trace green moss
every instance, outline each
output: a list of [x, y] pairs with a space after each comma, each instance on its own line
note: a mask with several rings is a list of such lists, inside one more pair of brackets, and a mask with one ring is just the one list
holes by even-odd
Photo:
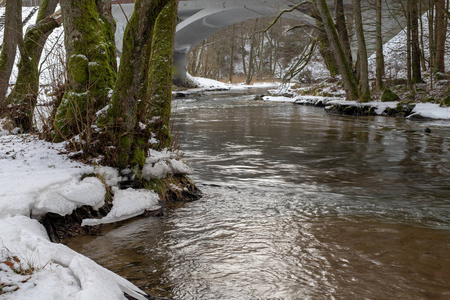
[[[95, 1], [90, 0], [88, 1], [72, 1], [71, 4], [74, 8], [74, 11], [80, 10], [80, 16], [74, 20], [75, 26], [81, 37], [72, 40], [73, 44], [73, 53], [70, 57], [68, 63], [69, 83], [71, 90], [66, 91], [65, 99], [58, 109], [57, 118], [55, 126], [58, 131], [64, 131], [60, 126], [63, 124], [69, 124], [68, 128], [72, 136], [81, 133], [87, 126], [86, 121], [95, 119], [93, 114], [105, 106], [109, 101], [109, 92], [113, 88], [116, 77], [116, 62], [114, 41], [112, 31], [113, 25], [100, 18]], [[71, 118], [75, 115], [71, 112], [76, 112], [76, 127]], [[82, 96], [84, 94], [89, 96]]]
[[7, 56], [6, 51], [3, 51], [3, 46], [0, 54], [0, 70], [4, 70], [6, 66], [7, 58]]
[[172, 143], [172, 137], [170, 133], [171, 101], [171, 96], [173, 64], [173, 50], [177, 12], [177, 8], [176, 1], [170, 1], [162, 10], [158, 16], [155, 23], [153, 40], [152, 45], [152, 52], [150, 60], [150, 70], [148, 86], [148, 98], [150, 98], [150, 106], [146, 108], [150, 113], [146, 118], [151, 119], [156, 117], [158, 121], [151, 124], [157, 138], [160, 142], [160, 148], [170, 147]]
[[43, 0], [40, 5], [37, 17], [36, 22], [38, 22], [42, 20], [46, 17], [45, 13], [49, 4], [48, 2], [50, 1], [46, 0]]
[[442, 107], [446, 106], [444, 107], [450, 107], [450, 96], [445, 97], [440, 103], [440, 106]]
[[129, 164], [129, 152], [128, 152], [131, 146], [131, 137], [127, 135], [121, 137], [119, 143], [119, 151], [118, 165], [120, 168], [124, 168], [128, 166]]
[[426, 98], [425, 97], [424, 102], [435, 103], [436, 100], [435, 99], [433, 96], [431, 96]]
[[[166, 206], [168, 204], [175, 203], [172, 201], [183, 200], [182, 194], [187, 190], [196, 193], [196, 187], [189, 178], [183, 175], [177, 175], [175, 176], [169, 176], [163, 179], [154, 179], [150, 181], [144, 181], [143, 184], [144, 188], [155, 191], [159, 195], [161, 200], [165, 202]], [[177, 186], [179, 188], [173, 188]]]
[[72, 55], [69, 59], [68, 66], [68, 70], [73, 82], [75, 82], [77, 85], [74, 86], [79, 86], [83, 88], [83, 87], [89, 79], [89, 72], [88, 68], [89, 64], [87, 57], [83, 55]]
[[138, 166], [143, 167], [145, 163], [146, 158], [146, 154], [144, 150], [139, 148], [136, 148], [133, 153], [133, 158], [132, 156], [131, 162], [132, 164]]
[[385, 88], [383, 92], [381, 97], [381, 101], [384, 102], [395, 101], [399, 99], [399, 96], [390, 89], [389, 88]]
[[70, 137], [73, 133], [77, 131], [79, 126], [83, 126], [80, 122], [86, 114], [87, 105], [88, 101], [88, 93], [79, 93], [69, 92], [64, 94], [63, 100], [58, 108], [55, 118], [56, 140], [64, 140]]

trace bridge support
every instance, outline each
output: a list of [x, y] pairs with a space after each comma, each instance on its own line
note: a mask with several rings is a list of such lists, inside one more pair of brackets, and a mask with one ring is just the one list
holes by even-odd
[[173, 63], [173, 79], [172, 81], [174, 85], [181, 86], [188, 86], [189, 84], [187, 76], [187, 62], [186, 53], [180, 52], [174, 52]]

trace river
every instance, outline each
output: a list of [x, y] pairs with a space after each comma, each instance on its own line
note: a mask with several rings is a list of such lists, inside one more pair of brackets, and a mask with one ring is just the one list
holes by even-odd
[[[69, 246], [134, 282], [152, 295], [185, 299], [450, 299], [450, 123], [442, 121], [417, 122], [398, 118], [374, 117], [346, 117], [327, 114], [323, 109], [283, 103], [270, 103], [252, 100], [255, 89], [244, 92], [214, 92], [202, 97], [173, 100], [174, 136], [186, 159], [195, 170], [193, 178], [205, 195], [202, 199], [167, 213], [164, 217], [141, 219], [117, 226], [110, 226], [101, 236], [76, 238], [69, 242]], [[432, 133], [424, 132], [428, 126]]]

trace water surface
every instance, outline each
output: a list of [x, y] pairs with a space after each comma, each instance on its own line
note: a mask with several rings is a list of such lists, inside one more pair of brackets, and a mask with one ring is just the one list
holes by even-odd
[[[192, 177], [206, 195], [202, 199], [169, 213], [165, 217], [138, 220], [107, 231], [102, 236], [77, 238], [70, 242], [70, 246], [129, 279], [151, 294], [179, 299], [450, 299], [450, 123], [441, 121], [417, 122], [394, 118], [374, 117], [345, 117], [326, 114], [323, 109], [289, 104], [252, 101], [253, 95], [225, 92], [197, 98], [174, 100], [174, 123], [175, 137], [187, 160], [197, 171]], [[427, 126], [432, 133], [424, 133]]]

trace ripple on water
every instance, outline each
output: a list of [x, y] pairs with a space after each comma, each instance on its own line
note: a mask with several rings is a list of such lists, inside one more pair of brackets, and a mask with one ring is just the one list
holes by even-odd
[[[109, 230], [102, 236], [86, 239], [71, 246], [131, 280], [152, 294], [182, 299], [450, 299], [450, 226], [449, 171], [450, 127], [440, 122], [417, 123], [393, 118], [351, 118], [327, 115], [321, 109], [280, 104], [276, 105], [215, 94], [192, 102], [179, 102], [183, 109], [174, 109], [174, 120], [185, 157], [197, 171], [193, 177], [205, 194], [203, 199], [171, 212], [166, 217], [140, 220]], [[424, 134], [424, 127], [431, 127], [432, 134]]]

